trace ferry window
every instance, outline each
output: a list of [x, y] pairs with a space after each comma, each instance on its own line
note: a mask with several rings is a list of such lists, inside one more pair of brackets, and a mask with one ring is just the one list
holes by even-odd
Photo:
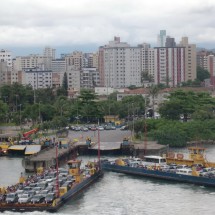
[[160, 159], [160, 162], [166, 162], [166, 159]]

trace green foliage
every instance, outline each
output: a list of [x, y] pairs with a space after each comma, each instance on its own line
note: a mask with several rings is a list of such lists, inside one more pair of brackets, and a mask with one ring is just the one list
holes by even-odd
[[[183, 123], [179, 121], [176, 121], [160, 119], [154, 120], [148, 119], [146, 120], [147, 130], [147, 139], [157, 140], [159, 142], [158, 143], [166, 145], [178, 147], [185, 146], [188, 141], [199, 140], [215, 140], [215, 120], [213, 119], [202, 121], [200, 120], [190, 121], [186, 123]], [[139, 136], [144, 135], [145, 130], [144, 127], [145, 122], [144, 120], [140, 120], [136, 122], [135, 121], [135, 126], [134, 126], [136, 135], [137, 134], [139, 134]]]
[[196, 117], [197, 111], [201, 110], [210, 112], [210, 114], [206, 115], [206, 119], [212, 117], [214, 108], [215, 108], [215, 99], [211, 97], [209, 93], [202, 92], [198, 93], [196, 93], [191, 91], [187, 91], [177, 90], [179, 91], [172, 92], [169, 97], [169, 100], [161, 104], [159, 108], [159, 112], [161, 116], [167, 119], [176, 120], [180, 119], [180, 115], [184, 115], [184, 121], [187, 121], [187, 118], [192, 115]]
[[197, 79], [201, 82], [202, 82], [206, 79], [210, 78], [210, 73], [208, 72], [209, 71], [199, 66], [197, 66]]

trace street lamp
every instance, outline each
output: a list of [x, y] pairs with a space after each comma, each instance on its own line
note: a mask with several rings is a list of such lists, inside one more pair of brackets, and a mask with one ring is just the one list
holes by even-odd
[[39, 103], [39, 123], [41, 123], [41, 114], [40, 105], [40, 101]]
[[133, 140], [134, 132], [134, 103], [132, 101], [132, 106], [133, 114], [133, 118], [132, 121], [133, 119], [132, 124], [132, 138]]
[[16, 95], [16, 113], [17, 111], [17, 99], [18, 95], [16, 93], [15, 97]]
[[20, 106], [20, 131], [21, 129], [21, 108], [22, 104], [18, 105]]

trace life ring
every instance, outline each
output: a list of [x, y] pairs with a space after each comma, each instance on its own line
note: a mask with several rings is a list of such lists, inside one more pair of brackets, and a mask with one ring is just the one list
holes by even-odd
[[175, 158], [175, 153], [173, 152], [169, 152], [168, 154], [168, 158]]
[[184, 158], [184, 155], [182, 154], [177, 154], [177, 159], [181, 159], [180, 160]]

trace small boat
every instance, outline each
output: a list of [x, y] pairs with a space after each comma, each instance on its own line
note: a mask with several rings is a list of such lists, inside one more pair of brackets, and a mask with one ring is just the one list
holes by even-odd
[[[84, 190], [91, 184], [95, 182], [103, 173], [100, 167], [99, 162], [90, 162], [82, 169], [80, 168], [81, 164], [81, 160], [69, 160], [68, 163], [68, 171], [61, 172], [60, 175], [57, 169], [52, 169], [45, 171], [41, 168], [40, 168], [38, 173], [30, 178], [31, 179], [26, 179], [21, 175], [19, 183], [13, 186], [8, 190], [1, 188], [0, 191], [1, 195], [0, 202], [0, 212], [7, 211], [25, 212], [28, 211], [44, 211], [55, 212], [67, 201], [72, 199], [78, 194]], [[29, 201], [24, 203], [19, 200], [17, 192], [21, 190], [17, 190], [21, 185], [23, 190], [29, 194], [31, 187], [35, 186], [42, 187], [45, 189], [48, 187], [48, 183], [54, 183], [55, 180], [54, 188], [56, 189], [54, 195], [52, 195], [56, 197], [49, 202], [46, 202], [44, 196], [42, 196], [42, 191], [34, 195]], [[61, 184], [62, 180], [59, 180], [59, 177], [63, 175], [66, 179], [63, 184]], [[47, 191], [44, 190], [43, 193]], [[48, 177], [48, 179], [45, 178]]]

